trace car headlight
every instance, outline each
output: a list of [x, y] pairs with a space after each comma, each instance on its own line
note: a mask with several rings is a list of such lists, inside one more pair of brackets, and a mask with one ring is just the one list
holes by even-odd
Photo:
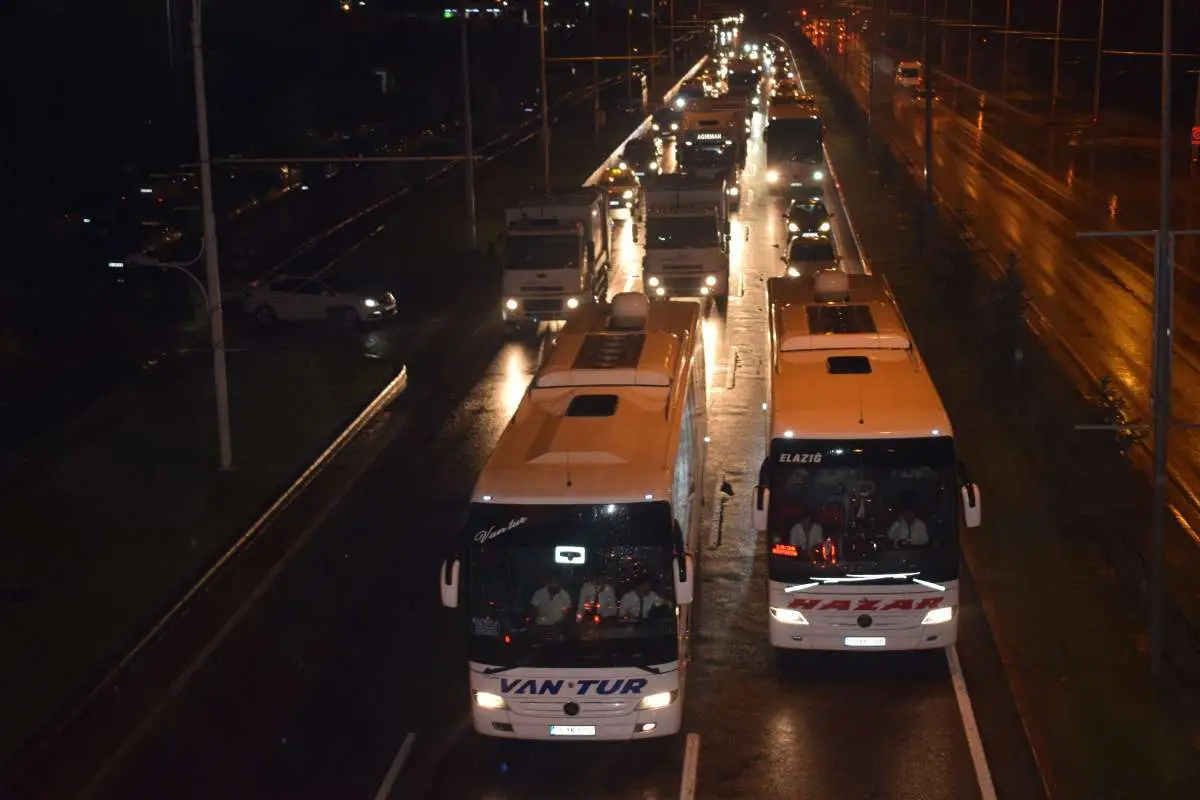
[[576, 297], [571, 297], [567, 299], [566, 304], [567, 308], [573, 310], [579, 308], [580, 302]]
[[735, 186], [727, 188], [727, 194], [730, 196], [738, 196], [739, 192], [739, 188]]
[[659, 131], [661, 129], [659, 124], [657, 123], [653, 123], [651, 128], [655, 131]]
[[796, 233], [800, 231], [800, 228], [798, 224], [794, 222], [788, 222], [788, 229], [790, 233]]
[[475, 704], [484, 709], [491, 710], [503, 710], [507, 708], [506, 700], [501, 696], [490, 692], [482, 691], [473, 692]]
[[825, 221], [820, 224], [819, 229], [820, 232], [829, 232], [831, 229], [831, 224], [827, 221]]
[[760, 99], [756, 96], [752, 98], [752, 105], [756, 106], [760, 104]]
[[929, 610], [922, 621], [922, 625], [926, 625], [943, 624], [952, 621], [954, 612], [954, 606], [947, 606], [949, 607], [937, 608]]
[[656, 276], [652, 276], [647, 279], [647, 283], [650, 288], [654, 288], [660, 286], [660, 279]]
[[510, 311], [516, 311], [519, 305], [517, 300], [509, 298], [505, 302], [505, 307]]
[[675, 700], [677, 696], [677, 690], [671, 690], [673, 691], [661, 692], [649, 695], [643, 698], [639, 704], [638, 710], [657, 710], [665, 708], [672, 704]]
[[800, 271], [793, 267], [788, 267], [787, 272], [787, 276], [795, 278], [796, 277], [800, 277]]
[[633, 195], [632, 190], [625, 190], [622, 195], [622, 199], [628, 200], [632, 199]]
[[813, 172], [812, 178], [816, 181], [820, 181], [823, 180], [824, 176], [823, 172], [819, 170]]
[[766, 174], [766, 178], [769, 183], [775, 183], [779, 181], [780, 176], [778, 171], [774, 170], [769, 170]]
[[710, 275], [705, 278], [705, 284], [710, 287], [715, 286], [718, 282], [716, 276]]
[[771, 615], [778, 621], [784, 624], [799, 625], [809, 625], [808, 621], [800, 611], [795, 609], [771, 607], [770, 610]]
[[380, 302], [373, 298], [367, 298], [362, 301], [364, 306], [368, 308], [375, 308], [379, 306]]

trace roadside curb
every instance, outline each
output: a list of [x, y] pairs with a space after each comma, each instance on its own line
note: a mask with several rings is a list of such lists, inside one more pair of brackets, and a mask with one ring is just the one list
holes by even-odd
[[114, 688], [133, 662], [156, 641], [171, 624], [185, 615], [194, 603], [241, 553], [247, 550], [272, 523], [299, 498], [312, 482], [326, 470], [334, 460], [381, 411], [385, 410], [407, 390], [408, 384], [408, 366], [402, 366], [399, 371], [337, 436], [271, 504], [222, 554], [186, 592], [153, 625], [79, 700], [71, 704], [70, 709], [46, 731], [16, 753], [13, 761], [3, 765], [4, 773], [21, 765], [56, 740], [65, 731], [99, 698]]

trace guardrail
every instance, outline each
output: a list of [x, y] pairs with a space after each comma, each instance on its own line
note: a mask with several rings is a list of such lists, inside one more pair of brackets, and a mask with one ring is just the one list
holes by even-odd
[[[618, 160], [626, 145], [631, 141], [641, 136], [648, 130], [652, 120], [652, 116], [647, 116], [631, 134], [625, 138], [601, 164], [599, 168], [588, 177], [583, 184], [584, 188], [595, 186], [603, 175], [614, 162]], [[696, 75], [709, 60], [709, 56], [705, 55], [700, 58], [663, 96], [663, 102], [669, 104], [684, 83]]]

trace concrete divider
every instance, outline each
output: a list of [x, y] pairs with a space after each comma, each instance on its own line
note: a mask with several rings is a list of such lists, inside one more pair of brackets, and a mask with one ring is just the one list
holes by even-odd
[[[628, 142], [639, 137], [648, 130], [651, 123], [652, 117], [648, 115], [631, 134], [627, 136], [587, 179], [583, 184], [584, 187], [592, 187], [596, 185], [604, 173], [619, 157]], [[670, 103], [678, 92], [683, 83], [695, 76], [710, 58], [706, 55], [700, 59], [663, 96], [663, 103]]]

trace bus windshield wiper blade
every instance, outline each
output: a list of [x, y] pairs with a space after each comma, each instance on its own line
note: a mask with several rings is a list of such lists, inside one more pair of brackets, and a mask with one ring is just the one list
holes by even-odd
[[515, 665], [488, 667], [483, 669], [482, 674], [487, 675], [494, 675], [514, 669], [521, 665], [513, 664]]
[[645, 665], [634, 665], [634, 668], [645, 671], [652, 674], [658, 675], [662, 675], [662, 670], [657, 667]]

